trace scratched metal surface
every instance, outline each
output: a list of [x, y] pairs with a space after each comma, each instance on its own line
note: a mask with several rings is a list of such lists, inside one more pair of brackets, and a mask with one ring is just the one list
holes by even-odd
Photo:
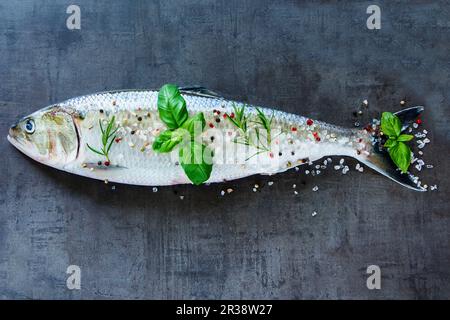
[[[0, 155], [0, 298], [340, 298], [450, 298], [450, 254], [449, 169], [446, 162], [449, 157], [450, 6], [445, 1], [379, 2], [382, 12], [382, 29], [375, 32], [365, 27], [367, 2], [237, 1], [76, 1], [81, 8], [81, 30], [69, 31], [66, 27], [66, 2], [13, 0], [0, 3]], [[126, 88], [153, 88], [170, 81], [185, 85], [200, 84], [240, 100], [265, 105], [350, 127], [354, 121], [352, 114], [365, 97], [371, 105], [359, 119], [362, 124], [385, 110], [400, 110], [399, 101], [405, 97], [408, 105], [425, 104], [424, 124], [433, 143], [427, 147], [424, 159], [437, 167], [422, 174], [426, 182], [440, 186], [437, 192], [414, 193], [368, 170], [362, 174], [352, 170], [345, 177], [331, 169], [314, 178], [294, 171], [276, 176], [272, 188], [267, 186], [268, 178], [253, 177], [222, 185], [165, 187], [155, 194], [148, 188], [117, 185], [115, 191], [102, 183], [55, 171], [29, 160], [13, 148], [5, 138], [9, 126], [15, 119], [46, 105], [74, 96], [104, 90]], [[382, 273], [382, 290], [366, 289], [366, 267], [372, 264], [380, 265]], [[71, 264], [79, 265], [82, 271], [81, 290], [70, 291], [66, 287], [66, 267]], [[218, 195], [227, 186], [236, 191], [224, 197]], [[251, 192], [255, 182], [262, 185], [261, 192]], [[295, 183], [300, 195], [295, 196], [291, 185]], [[310, 190], [316, 185], [320, 186], [318, 193]]]

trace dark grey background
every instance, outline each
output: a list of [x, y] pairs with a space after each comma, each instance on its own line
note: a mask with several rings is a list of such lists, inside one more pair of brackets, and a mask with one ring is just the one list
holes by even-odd
[[[376, 2], [382, 9], [382, 30], [368, 30], [366, 9], [370, 2], [239, 1], [130, 1], [45, 1], [18, 0], [0, 2], [0, 133], [2, 137], [0, 144], [0, 298], [345, 298], [450, 298], [450, 256], [449, 171], [447, 164], [449, 157], [450, 6], [444, 1], [396, 1]], [[290, 111], [344, 126], [353, 126], [353, 113], [366, 97], [371, 104], [358, 121], [364, 123], [386, 110], [397, 111], [403, 98], [410, 105], [425, 105], [424, 124], [433, 142], [426, 148], [425, 161], [436, 166], [422, 174], [424, 182], [440, 186], [436, 192], [416, 193], [368, 170], [361, 174], [353, 170], [344, 177], [332, 169], [315, 178], [293, 171], [274, 176], [275, 185], [268, 188], [268, 178], [252, 177], [224, 185], [163, 187], [156, 195], [148, 188], [118, 185], [113, 192], [110, 185], [57, 171], [35, 163], [14, 149], [6, 140], [7, 128], [18, 118], [49, 104], [71, 97], [103, 90], [126, 88], [156, 88], [168, 81], [183, 85], [200, 84], [237, 99]], [[72, 263], [82, 268], [82, 290], [73, 292], [66, 288], [66, 269]], [[380, 265], [382, 272], [382, 290], [366, 289], [366, 267], [372, 264]], [[81, 30], [70, 31], [66, 27], [66, 8], [73, 2], [81, 7]], [[235, 193], [220, 198], [220, 190], [233, 186]], [[252, 187], [255, 182], [262, 184], [261, 192], [253, 193]], [[294, 196], [292, 186], [295, 182], [300, 195]], [[317, 192], [310, 191], [316, 184], [321, 189]]]

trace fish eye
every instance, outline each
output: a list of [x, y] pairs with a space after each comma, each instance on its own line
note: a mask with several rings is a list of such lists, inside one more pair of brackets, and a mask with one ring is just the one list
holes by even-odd
[[30, 119], [28, 119], [25, 124], [25, 131], [29, 134], [33, 134], [35, 130], [35, 125], [34, 120]]

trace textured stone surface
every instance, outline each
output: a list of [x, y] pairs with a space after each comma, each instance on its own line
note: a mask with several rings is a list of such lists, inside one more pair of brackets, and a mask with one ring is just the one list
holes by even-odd
[[[66, 27], [66, 3], [51, 1], [11, 0], [0, 3], [0, 155], [0, 298], [404, 298], [450, 298], [450, 253], [449, 170], [445, 161], [449, 159], [450, 6], [443, 1], [417, 2], [379, 1], [382, 12], [382, 29], [374, 31], [366, 29], [366, 7], [372, 3], [356, 2], [240, 1], [99, 1], [77, 0], [82, 15], [81, 30], [69, 31]], [[423, 173], [424, 181], [440, 186], [437, 192], [417, 193], [406, 189], [367, 169], [363, 174], [352, 171], [344, 176], [330, 169], [314, 179], [294, 170], [271, 178], [253, 177], [222, 185], [165, 187], [155, 194], [148, 188], [118, 185], [113, 192], [110, 185], [67, 174], [39, 165], [16, 151], [5, 139], [8, 127], [19, 117], [51, 103], [75, 96], [109, 89], [158, 87], [169, 81], [183, 85], [200, 84], [237, 99], [306, 115], [343, 126], [353, 126], [352, 113], [366, 97], [371, 107], [359, 118], [363, 124], [383, 111], [400, 109], [399, 101], [405, 97], [408, 105], [425, 105], [424, 123], [432, 142], [426, 149], [425, 160], [436, 167]], [[66, 267], [71, 264], [79, 265], [82, 271], [81, 290], [72, 292], [66, 288]], [[380, 265], [382, 272], [382, 289], [371, 291], [366, 288], [366, 267], [372, 264]], [[235, 193], [220, 198], [220, 191], [231, 186]], [[261, 192], [253, 193], [252, 186], [256, 181], [263, 186]], [[300, 195], [294, 196], [292, 186], [295, 182]], [[310, 190], [316, 185], [320, 186], [318, 193]], [[272, 187], [266, 186], [269, 180], [276, 181]]]

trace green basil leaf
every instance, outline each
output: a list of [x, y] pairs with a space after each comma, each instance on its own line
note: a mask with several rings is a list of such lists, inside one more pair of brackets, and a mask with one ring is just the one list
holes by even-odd
[[190, 134], [192, 138], [201, 134], [206, 124], [206, 122], [203, 113], [199, 112], [201, 113], [198, 113], [194, 116], [190, 118], [183, 123], [182, 128], [188, 131]]
[[188, 118], [188, 112], [186, 107], [186, 103], [184, 99], [181, 95], [177, 86], [170, 84], [165, 84], [160, 90], [158, 94], [158, 102], [157, 102], [160, 119], [166, 124], [169, 129], [176, 129], [180, 127]]
[[210, 157], [211, 153], [209, 149], [205, 145], [200, 143], [196, 141], [191, 141], [184, 147], [180, 149], [179, 154], [180, 163], [185, 173], [194, 185], [199, 185], [208, 180], [211, 174], [212, 170], [212, 161]]
[[401, 134], [397, 139], [397, 141], [406, 142], [411, 140], [415, 137], [413, 135], [405, 134]]
[[159, 153], [166, 153], [172, 151], [175, 147], [177, 145], [183, 140], [183, 135], [180, 131], [176, 130], [175, 131], [169, 130], [167, 130], [158, 135], [154, 142], [152, 146], [153, 150]]
[[397, 146], [397, 140], [393, 139], [394, 138], [390, 138], [385, 142], [384, 147], [387, 148], [391, 148], [395, 146], [396, 144]]
[[403, 173], [407, 172], [408, 169], [410, 165], [411, 159], [411, 152], [409, 147], [403, 142], [399, 142], [388, 150], [391, 158], [393, 161], [397, 166]]
[[390, 112], [383, 112], [381, 120], [381, 126], [382, 132], [390, 137], [397, 137], [400, 135], [401, 131], [401, 127], [402, 127], [400, 119], [397, 116]]

